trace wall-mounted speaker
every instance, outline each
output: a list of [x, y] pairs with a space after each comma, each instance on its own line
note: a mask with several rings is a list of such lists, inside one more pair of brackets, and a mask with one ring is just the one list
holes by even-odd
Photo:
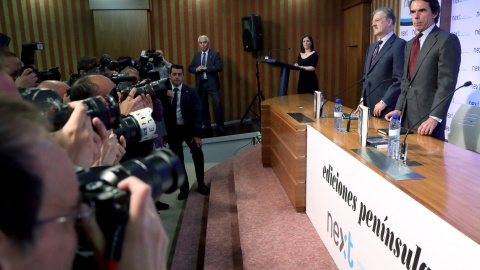
[[261, 51], [263, 48], [263, 37], [261, 27], [261, 19], [260, 15], [252, 15], [254, 14], [243, 17], [241, 20], [242, 26], [242, 36], [244, 48], [244, 51]]

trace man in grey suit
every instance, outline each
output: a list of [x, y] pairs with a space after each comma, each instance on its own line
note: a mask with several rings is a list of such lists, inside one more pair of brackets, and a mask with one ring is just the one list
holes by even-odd
[[396, 36], [393, 32], [396, 19], [395, 15], [392, 9], [387, 7], [381, 7], [373, 12], [372, 27], [375, 35], [378, 41], [370, 45], [367, 51], [364, 69], [364, 79], [361, 105], [369, 106], [371, 115], [382, 118], [388, 113], [394, 109], [400, 92], [400, 83], [403, 75], [404, 59], [404, 50], [406, 41]]
[[205, 134], [207, 137], [211, 136], [212, 130], [209, 110], [208, 93], [212, 98], [215, 118], [218, 130], [220, 135], [224, 135], [224, 130], [223, 111], [221, 102], [219, 88], [220, 90], [220, 82], [218, 72], [222, 72], [222, 65], [219, 53], [210, 49], [209, 48], [209, 40], [207, 36], [203, 35], [198, 38], [198, 43], [201, 51], [195, 54], [189, 67], [188, 71], [196, 76], [196, 87], [202, 99], [203, 113], [203, 121]]
[[404, 73], [401, 84], [401, 93], [397, 102], [395, 110], [385, 116], [389, 122], [394, 112], [402, 116], [402, 125], [409, 128], [413, 126], [420, 121], [415, 127], [420, 135], [429, 135], [441, 140], [445, 139], [444, 133], [448, 108], [452, 97], [441, 104], [428, 115], [429, 111], [455, 90], [461, 59], [461, 47], [458, 37], [441, 29], [436, 26], [440, 13], [440, 8], [438, 0], [410, 0], [410, 8], [413, 25], [418, 32], [417, 36], [406, 44]]

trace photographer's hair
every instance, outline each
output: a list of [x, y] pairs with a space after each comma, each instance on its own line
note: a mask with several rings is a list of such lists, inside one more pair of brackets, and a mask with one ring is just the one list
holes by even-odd
[[172, 69], [180, 69], [182, 70], [182, 74], [184, 74], [184, 70], [183, 65], [177, 64], [172, 64], [169, 70], [168, 71], [170, 75], [172, 73]]
[[127, 66], [123, 68], [119, 73], [123, 75], [130, 75], [130, 71], [131, 72], [138, 74], [139, 74], [138, 70], [133, 67], [129, 66]]
[[84, 82], [77, 84], [70, 88], [70, 96], [69, 96], [71, 101], [80, 101], [88, 98], [97, 96], [97, 91], [98, 85], [92, 82], [88, 81], [84, 81]]
[[77, 70], [79, 74], [80, 72], [80, 70], [84, 70], [86, 74], [87, 73], [91, 70], [100, 66], [100, 62], [98, 58], [90, 56], [84, 56], [80, 58], [77, 63]]
[[207, 42], [208, 43], [209, 43], [209, 39], [208, 36], [204, 35], [202, 35], [198, 37], [197, 41], [199, 42], [200, 40], [200, 38], [205, 38]]
[[305, 50], [303, 46], [303, 41], [306, 37], [307, 38], [309, 39], [311, 43], [311, 48], [310, 46], [311, 51], [314, 51], [314, 43], [313, 38], [309, 35], [305, 35], [301, 40], [301, 52], [304, 53], [305, 53]]
[[[435, 19], [435, 24], [437, 24], [439, 20], [441, 11], [440, 5], [438, 0], [420, 0], [429, 3], [430, 9], [432, 10], [432, 14], [437, 14], [437, 16]], [[409, 8], [411, 8], [411, 4], [415, 1], [420, 1], [418, 0], [410, 0], [409, 4]]]
[[394, 26], [396, 21], [396, 17], [394, 13], [393, 9], [392, 9], [388, 7], [382, 7], [373, 11], [372, 16], [373, 17], [376, 13], [380, 12], [384, 12], [386, 15], [386, 20], [391, 19], [392, 21], [392, 25]]
[[0, 114], [5, 117], [0, 117], [0, 166], [2, 173], [0, 195], [0, 230], [22, 250], [27, 251], [29, 246], [35, 243], [35, 235], [37, 222], [42, 199], [43, 184], [41, 178], [41, 170], [37, 166], [31, 149], [42, 143], [53, 143], [47, 130], [48, 124], [39, 109], [32, 103], [2, 95], [0, 99]]

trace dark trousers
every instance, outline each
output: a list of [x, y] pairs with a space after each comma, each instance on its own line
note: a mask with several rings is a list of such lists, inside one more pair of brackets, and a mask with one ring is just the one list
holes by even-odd
[[201, 96], [202, 102], [203, 123], [206, 127], [211, 126], [211, 121], [209, 108], [209, 104], [208, 95], [212, 97], [214, 112], [216, 123], [218, 127], [224, 127], [223, 111], [220, 96], [219, 89], [211, 89], [208, 84], [206, 80], [200, 80], [200, 83], [198, 91]]
[[[171, 150], [180, 158], [185, 167], [184, 160], [183, 148], [182, 144], [184, 140], [190, 149], [190, 151], [194, 164], [196, 177], [199, 184], [204, 183], [204, 157], [202, 148], [197, 146], [196, 142], [192, 142], [192, 136], [187, 134], [191, 134], [186, 126], [178, 125], [168, 131], [167, 141]], [[188, 178], [186, 174], [186, 178], [185, 182], [179, 190], [183, 193], [189, 193], [189, 187]]]

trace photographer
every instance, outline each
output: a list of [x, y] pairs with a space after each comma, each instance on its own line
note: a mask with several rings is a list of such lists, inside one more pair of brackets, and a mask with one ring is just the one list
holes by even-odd
[[22, 63], [18, 57], [14, 53], [4, 50], [0, 50], [0, 61], [2, 64], [5, 71], [15, 82], [16, 87], [27, 88], [32, 87], [36, 87], [38, 84], [38, 78], [35, 72], [30, 68], [25, 69], [21, 74]]
[[[83, 221], [83, 228], [89, 236], [99, 261], [100, 268], [104, 270], [108, 262], [103, 259], [104, 239], [92, 215], [93, 211], [82, 203], [77, 180], [69, 160], [47, 131], [45, 121], [37, 108], [27, 102], [3, 96], [0, 100], [0, 114], [9, 116], [0, 118], [0, 168], [3, 174], [0, 192], [0, 263], [0, 269], [71, 269], [74, 259], [77, 241], [76, 225]], [[155, 209], [151, 195], [151, 188], [136, 177], [129, 177], [118, 184], [118, 188], [130, 191], [129, 218], [127, 223], [121, 258], [116, 265], [116, 269], [166, 269], [166, 255], [168, 238]]]
[[[77, 80], [73, 86], [71, 95], [72, 100], [80, 100], [85, 99], [89, 97], [96, 96], [104, 96], [112, 92], [115, 87], [115, 84], [111, 80], [104, 76], [100, 75], [86, 75]], [[144, 94], [134, 97], [136, 91], [132, 90], [127, 98], [120, 103], [120, 110], [123, 115], [127, 115], [132, 112], [138, 110], [148, 107], [153, 109], [153, 102], [150, 96]], [[79, 88], [81, 88], [81, 95]]]
[[167, 78], [169, 77], [169, 68], [170, 70], [172, 64], [169, 62], [165, 60], [164, 55], [162, 50], [156, 50], [155, 52], [159, 54], [157, 57], [154, 57], [150, 60], [153, 64], [154, 65], [153, 70], [158, 71], [160, 75], [160, 79]]

